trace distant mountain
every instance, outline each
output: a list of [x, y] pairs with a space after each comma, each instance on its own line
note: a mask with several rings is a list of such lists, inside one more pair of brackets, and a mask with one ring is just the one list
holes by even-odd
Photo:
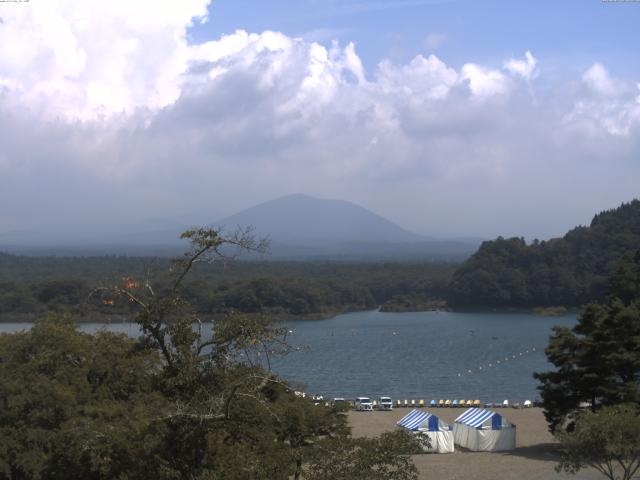
[[244, 210], [222, 220], [217, 223], [229, 230], [239, 227], [253, 226], [257, 237], [269, 236], [271, 243], [268, 259], [281, 260], [401, 261], [420, 260], [464, 260], [481, 244], [479, 240], [436, 240], [413, 233], [367, 209], [348, 201], [316, 198], [301, 194], [294, 194], [269, 201]]
[[218, 223], [229, 228], [252, 225], [258, 236], [268, 235], [274, 242], [281, 244], [311, 246], [341, 243], [404, 243], [424, 241], [426, 238], [402, 228], [381, 216], [353, 203], [343, 200], [321, 199], [301, 194], [295, 194], [278, 198], [249, 208], [224, 219]]
[[499, 239], [484, 242], [476, 253], [456, 272], [450, 285], [450, 302], [457, 306], [522, 307], [541, 306], [576, 306], [593, 301], [601, 301], [607, 294], [608, 277], [614, 272], [624, 255], [632, 254], [640, 248], [640, 200], [634, 200], [619, 207], [595, 215], [590, 225], [577, 227], [570, 231], [562, 238], [528, 244], [521, 238]]
[[[314, 198], [306, 195], [296, 194], [279, 198], [257, 205], [215, 222], [213, 226], [222, 227], [229, 233], [237, 227], [254, 227], [256, 237], [269, 237], [272, 242], [267, 256], [242, 255], [242, 259], [292, 260], [301, 261], [318, 260], [361, 261], [464, 260], [481, 244], [478, 239], [435, 240], [409, 231], [379, 215], [349, 201]], [[104, 254], [123, 255], [176, 256], [185, 250], [186, 242], [179, 239], [180, 233], [190, 226], [186, 222], [180, 223], [157, 219], [150, 219], [145, 221], [118, 225], [108, 224], [96, 225], [41, 226], [34, 230], [0, 234], [0, 251], [31, 255], [87, 256]]]

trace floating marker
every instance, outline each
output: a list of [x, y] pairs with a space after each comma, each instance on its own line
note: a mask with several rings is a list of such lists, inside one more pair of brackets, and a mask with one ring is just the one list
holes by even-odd
[[480, 373], [484, 369], [492, 368], [492, 367], [500, 365], [502, 362], [506, 362], [512, 359], [516, 359], [517, 357], [521, 357], [526, 354], [535, 352], [537, 348], [533, 347], [530, 350], [528, 349], [524, 351], [515, 352], [504, 357], [504, 360], [496, 360], [495, 362], [484, 365], [476, 365], [476, 369], [469, 369], [460, 373], [458, 373], [458, 378], [465, 374]]

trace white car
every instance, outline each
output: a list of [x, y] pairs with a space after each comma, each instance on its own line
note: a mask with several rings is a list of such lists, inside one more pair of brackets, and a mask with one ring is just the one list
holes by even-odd
[[371, 400], [367, 397], [357, 397], [354, 406], [355, 410], [360, 411], [373, 411], [373, 405]]
[[379, 398], [379, 410], [384, 411], [391, 411], [393, 408], [393, 403], [391, 398], [389, 397], [384, 397], [384, 396]]

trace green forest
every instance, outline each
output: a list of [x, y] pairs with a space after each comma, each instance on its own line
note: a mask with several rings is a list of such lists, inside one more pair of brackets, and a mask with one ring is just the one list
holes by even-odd
[[[216, 315], [237, 312], [251, 314], [268, 314], [274, 318], [322, 318], [345, 312], [372, 309], [382, 305], [385, 310], [396, 311], [406, 309], [406, 297], [411, 299], [410, 308], [432, 308], [446, 297], [448, 283], [458, 265], [449, 263], [423, 263], [259, 262], [230, 261], [211, 264], [197, 264], [184, 286], [184, 294], [200, 314]], [[129, 314], [129, 306], [120, 300], [106, 298], [94, 290], [107, 286], [120, 285], [124, 282], [152, 282], [158, 291], [168, 287], [170, 260], [164, 258], [142, 257], [33, 257], [0, 254], [0, 321], [32, 320], [49, 313], [76, 315], [86, 321], [118, 320]]]
[[[286, 381], [272, 372], [266, 359], [289, 352], [284, 333], [265, 318], [234, 313], [218, 318], [210, 334], [192, 327], [200, 320], [182, 289], [199, 260], [220, 258], [216, 247], [229, 241], [211, 229], [189, 232], [192, 250], [183, 258], [172, 263], [164, 286], [160, 291], [132, 277], [99, 291], [103, 299], [122, 300], [142, 330], [139, 338], [103, 331], [92, 335], [80, 332], [76, 323], [69, 316], [53, 315], [40, 318], [29, 331], [0, 334], [0, 480], [102, 480], [121, 479], [260, 480], [264, 479], [417, 480], [417, 469], [408, 455], [420, 452], [423, 444], [407, 432], [390, 432], [374, 438], [352, 438], [343, 406], [318, 404], [295, 393]], [[57, 291], [69, 302], [74, 301], [72, 284]], [[246, 239], [246, 249], [252, 248], [251, 239]]]
[[[200, 314], [216, 316], [234, 312], [250, 314], [267, 314], [276, 319], [297, 318], [324, 318], [346, 312], [379, 308], [384, 311], [420, 311], [453, 308], [497, 308], [576, 307], [591, 301], [601, 301], [607, 293], [607, 280], [623, 256], [640, 248], [640, 201], [634, 200], [617, 208], [596, 214], [590, 225], [576, 227], [561, 238], [528, 243], [522, 238], [501, 238], [483, 243], [477, 252], [462, 265], [448, 262], [377, 262], [362, 263], [330, 261], [301, 262], [249, 261], [228, 259], [212, 264], [196, 264], [184, 286], [184, 293]], [[96, 289], [128, 282], [152, 282], [160, 292], [169, 286], [171, 259], [156, 257], [103, 256], [99, 257], [33, 257], [0, 253], [0, 321], [30, 321], [49, 313], [74, 315], [85, 321], [118, 321], [131, 315], [128, 304], [96, 294]]]
[[501, 238], [483, 243], [477, 252], [456, 271], [449, 286], [448, 297], [450, 304], [456, 307], [484, 306], [489, 307], [512, 307], [579, 306], [591, 301], [602, 301], [607, 293], [607, 279], [615, 270], [622, 257], [640, 248], [640, 200], [634, 200], [619, 207], [595, 215], [589, 226], [579, 226], [568, 232], [564, 237], [545, 241], [534, 240], [530, 245], [522, 238]]

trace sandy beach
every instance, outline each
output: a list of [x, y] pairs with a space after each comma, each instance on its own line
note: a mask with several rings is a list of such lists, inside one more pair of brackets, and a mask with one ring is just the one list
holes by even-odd
[[[457, 446], [454, 454], [431, 454], [415, 455], [413, 459], [420, 472], [420, 479], [442, 479], [479, 480], [502, 479], [510, 480], [575, 479], [592, 479], [605, 478], [594, 470], [584, 470], [575, 476], [555, 472], [554, 468], [557, 463], [557, 456], [554, 439], [549, 432], [541, 408], [521, 409], [510, 409], [498, 409], [509, 421], [517, 426], [517, 447], [514, 451], [493, 453], [485, 452], [472, 452], [463, 450]], [[394, 429], [396, 422], [412, 409], [401, 408], [388, 412], [349, 412], [348, 417], [354, 436], [375, 436]], [[424, 409], [438, 415], [442, 420], [451, 423], [464, 409]]]

